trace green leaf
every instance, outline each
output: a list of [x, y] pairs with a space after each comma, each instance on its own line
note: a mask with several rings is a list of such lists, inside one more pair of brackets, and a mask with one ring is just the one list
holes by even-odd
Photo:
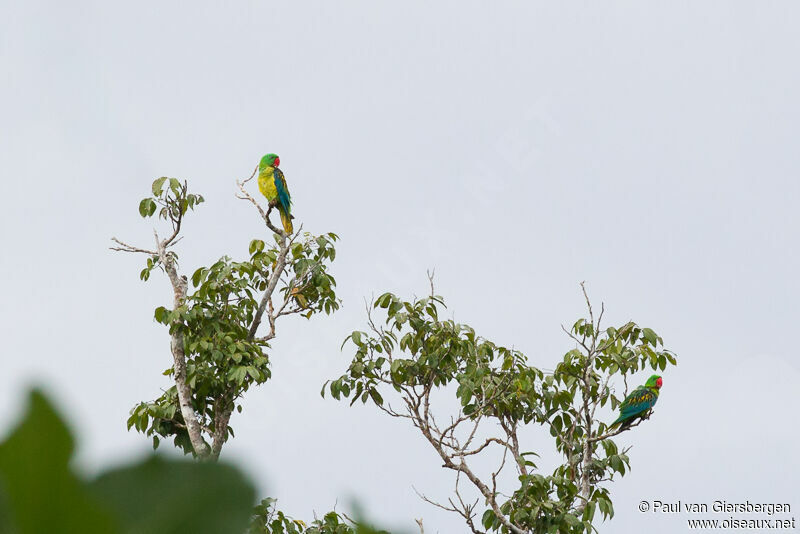
[[493, 510], [487, 509], [482, 516], [482, 521], [481, 519], [482, 524], [486, 529], [490, 529], [496, 519]]
[[652, 329], [648, 328], [644, 328], [642, 331], [643, 336], [647, 341], [650, 345], [655, 346], [657, 342], [658, 337], [656, 333]]
[[375, 304], [374, 302], [374, 307], [387, 308], [392, 301], [394, 296], [390, 293], [384, 293], [376, 299]]
[[175, 178], [169, 178], [169, 186], [172, 192], [177, 196], [181, 190], [181, 185], [179, 180]]
[[259, 370], [252, 366], [247, 366], [246, 369], [247, 374], [252, 378], [257, 381], [261, 380], [261, 374]]
[[[159, 457], [153, 457], [140, 463], [111, 471], [101, 476], [90, 485], [98, 499], [115, 512], [122, 527], [121, 534], [150, 533], [168, 533], [219, 534], [235, 532], [244, 532], [248, 523], [255, 494], [251, 485], [238, 470], [225, 464], [203, 463], [181, 460], [166, 460]], [[57, 528], [51, 532], [73, 532], [62, 528]], [[74, 532], [87, 532], [84, 528]]]
[[139, 207], [139, 214], [144, 218], [152, 216], [155, 212], [157, 208], [155, 201], [151, 198], [145, 198], [140, 202]]
[[249, 248], [249, 252], [251, 255], [255, 254], [264, 250], [265, 244], [263, 240], [253, 239], [250, 243]]
[[156, 308], [154, 313], [154, 317], [156, 321], [160, 323], [164, 323], [169, 311], [165, 308], [165, 307], [161, 306], [157, 308]]
[[69, 431], [50, 403], [40, 391], [33, 391], [29, 398], [27, 412], [23, 420], [0, 447], [0, 477], [5, 495], [6, 506], [18, 527], [10, 531], [22, 534], [69, 532], [77, 532], [89, 534], [114, 533], [119, 531], [113, 527], [113, 516], [102, 507], [69, 470], [68, 465], [73, 453], [74, 443]]
[[199, 285], [206, 270], [205, 268], [201, 267], [196, 270], [193, 274], [191, 279], [192, 279], [193, 286], [196, 287]]
[[588, 502], [584, 511], [583, 515], [583, 519], [590, 522], [593, 520], [595, 512], [596, 506], [595, 502]]
[[369, 394], [373, 401], [376, 405], [381, 406], [383, 403], [383, 399], [376, 389], [369, 389]]
[[353, 342], [353, 343], [360, 347], [361, 345], [362, 347], [363, 343], [361, 339], [361, 332], [359, 331], [355, 331], [351, 334], [351, 338]]
[[247, 375], [247, 371], [246, 367], [242, 366], [235, 366], [229, 370], [227, 377], [229, 381], [234, 381], [241, 385]]
[[163, 188], [164, 182], [168, 179], [165, 177], [160, 177], [153, 182], [152, 187], [152, 191], [153, 195], [157, 197], [161, 195]]

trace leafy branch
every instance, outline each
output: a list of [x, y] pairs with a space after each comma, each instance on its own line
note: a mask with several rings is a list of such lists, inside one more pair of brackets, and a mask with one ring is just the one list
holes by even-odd
[[[240, 188], [256, 208], [273, 236], [274, 245], [268, 246], [262, 238], [250, 240], [248, 259], [236, 261], [225, 255], [212, 265], [196, 269], [191, 276], [191, 290], [188, 277], [179, 273], [177, 254], [171, 248], [179, 241], [186, 213], [204, 201], [202, 196], [189, 193], [187, 185], [173, 178], [158, 178], [152, 185], [153, 196], [143, 199], [138, 206], [141, 217], [151, 217], [156, 213], [170, 224], [170, 236], [164, 240], [157, 237], [155, 250], [130, 245], [114, 237], [112, 250], [145, 254], [148, 258], [139, 278], [146, 281], [155, 268], [165, 272], [173, 288], [172, 309], [160, 305], [155, 311], [155, 320], [169, 328], [172, 366], [163, 373], [172, 377], [175, 384], [154, 401], [140, 403], [132, 409], [128, 425], [152, 437], [155, 448], [162, 437], [173, 437], [176, 446], [201, 459], [217, 459], [225, 442], [233, 432], [230, 421], [233, 410], [243, 410], [239, 401], [250, 386], [265, 383], [271, 376], [267, 348], [277, 334], [277, 324], [281, 317], [299, 315], [309, 318], [320, 311], [329, 314], [339, 308], [334, 279], [328, 272], [328, 266], [335, 258], [334, 242], [339, 238], [332, 233], [315, 236], [300, 230], [289, 236], [269, 222], [270, 210], [264, 211], [255, 199], [244, 191], [243, 182], [239, 182]], [[259, 327], [265, 322], [270, 329], [259, 336]]]

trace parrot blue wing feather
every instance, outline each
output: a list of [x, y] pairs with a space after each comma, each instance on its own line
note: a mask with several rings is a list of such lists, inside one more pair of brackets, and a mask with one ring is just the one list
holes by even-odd
[[274, 168], [274, 180], [278, 196], [278, 202], [288, 215], [290, 211], [291, 199], [286, 183], [285, 178], [282, 172], [279, 168]]

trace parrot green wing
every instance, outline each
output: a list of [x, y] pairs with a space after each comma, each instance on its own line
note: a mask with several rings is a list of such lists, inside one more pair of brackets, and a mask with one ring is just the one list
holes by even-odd
[[620, 406], [620, 416], [610, 426], [610, 428], [618, 424], [623, 424], [646, 414], [655, 404], [658, 398], [658, 389], [642, 386], [638, 387], [624, 399]]

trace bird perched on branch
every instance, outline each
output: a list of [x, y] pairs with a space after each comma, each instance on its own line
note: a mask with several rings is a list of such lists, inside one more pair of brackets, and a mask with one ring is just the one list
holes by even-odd
[[663, 382], [662, 378], [658, 375], [652, 375], [643, 386], [639, 386], [624, 399], [620, 406], [621, 414], [608, 428], [612, 429], [619, 424], [621, 429], [625, 429], [638, 419], [646, 417], [658, 400], [659, 392]]
[[279, 169], [280, 157], [272, 152], [263, 156], [259, 164], [258, 186], [260, 191], [267, 198], [270, 207], [275, 207], [278, 209], [284, 231], [288, 234], [293, 234], [292, 217], [290, 213], [291, 209], [291, 199], [283, 172]]
[[308, 301], [305, 295], [303, 295], [302, 290], [297, 287], [292, 287], [290, 294], [295, 300], [300, 307], [301, 308], [306, 308], [308, 305]]

